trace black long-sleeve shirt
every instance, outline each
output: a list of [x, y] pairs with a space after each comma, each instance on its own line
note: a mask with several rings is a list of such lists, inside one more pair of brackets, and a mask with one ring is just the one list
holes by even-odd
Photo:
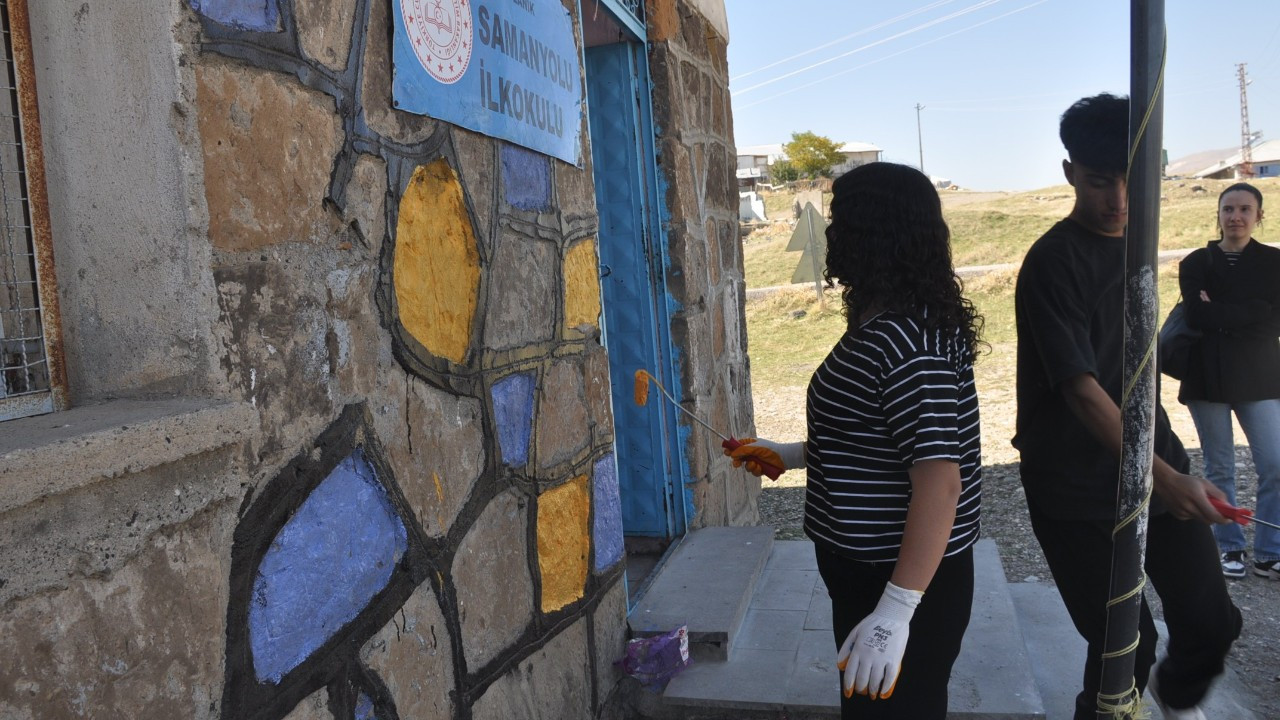
[[[1179, 402], [1204, 401], [1225, 403], [1280, 398], [1280, 249], [1267, 246], [1251, 239], [1234, 264], [1228, 263], [1218, 241], [1191, 253], [1181, 261], [1179, 281], [1187, 323], [1192, 328], [1202, 331], [1203, 336], [1191, 349], [1187, 373], [1180, 387]], [[1209, 302], [1201, 301], [1201, 290], [1208, 294]]]

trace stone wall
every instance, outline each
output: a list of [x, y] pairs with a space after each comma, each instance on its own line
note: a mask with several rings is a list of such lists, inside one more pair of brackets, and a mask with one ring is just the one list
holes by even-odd
[[[391, 97], [391, 20], [388, 0], [123, 0], [108, 4], [30, 3], [73, 411], [6, 423], [0, 436], [0, 657], [0, 717], [350, 718], [596, 717], [615, 700], [627, 621], [607, 351], [600, 343], [601, 308], [594, 194], [585, 130], [582, 168], [442, 122], [394, 109]], [[751, 431], [723, 34], [683, 3], [652, 8], [654, 98], [664, 181], [676, 352], [687, 406], [741, 436]], [[699, 525], [753, 522], [759, 484], [721, 460], [715, 442], [687, 437]]]
[[[745, 324], [745, 287], [738, 227], [738, 200], [725, 34], [684, 0], [647, 0], [650, 58], [659, 170], [665, 179], [666, 230], [670, 263], [667, 281], [677, 307], [673, 315], [673, 342], [681, 349], [678, 358], [685, 404], [715, 427], [727, 428], [737, 437], [754, 436]], [[689, 457], [697, 515], [693, 526], [746, 525], [758, 523], [759, 480], [724, 463], [717, 443], [690, 442]]]

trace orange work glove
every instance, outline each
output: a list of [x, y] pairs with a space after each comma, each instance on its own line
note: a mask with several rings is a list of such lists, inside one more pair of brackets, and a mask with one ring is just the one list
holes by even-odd
[[776, 443], [765, 439], [749, 438], [738, 439], [739, 445], [735, 448], [725, 446], [723, 452], [733, 460], [734, 467], [741, 467], [745, 465], [747, 470], [757, 477], [764, 475], [776, 480], [780, 472], [804, 465], [804, 443]]

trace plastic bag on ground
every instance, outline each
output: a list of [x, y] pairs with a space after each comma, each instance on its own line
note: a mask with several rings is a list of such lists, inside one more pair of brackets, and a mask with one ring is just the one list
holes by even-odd
[[625, 674], [637, 679], [644, 685], [653, 689], [660, 689], [677, 673], [689, 664], [690, 658], [686, 624], [656, 636], [632, 639], [628, 642], [624, 656], [615, 662]]

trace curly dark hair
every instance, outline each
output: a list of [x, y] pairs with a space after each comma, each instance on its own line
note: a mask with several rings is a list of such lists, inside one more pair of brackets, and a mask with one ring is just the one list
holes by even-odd
[[854, 168], [837, 179], [832, 186], [831, 223], [827, 230], [826, 281], [830, 284], [840, 284], [849, 330], [856, 333], [862, 315], [869, 310], [887, 310], [907, 315], [929, 329], [955, 329], [961, 334], [972, 354], [978, 352], [983, 321], [971, 301], [964, 297], [962, 283], [952, 267], [949, 230], [942, 215], [940, 198], [930, 179], [913, 167], [885, 162], [875, 162]]

